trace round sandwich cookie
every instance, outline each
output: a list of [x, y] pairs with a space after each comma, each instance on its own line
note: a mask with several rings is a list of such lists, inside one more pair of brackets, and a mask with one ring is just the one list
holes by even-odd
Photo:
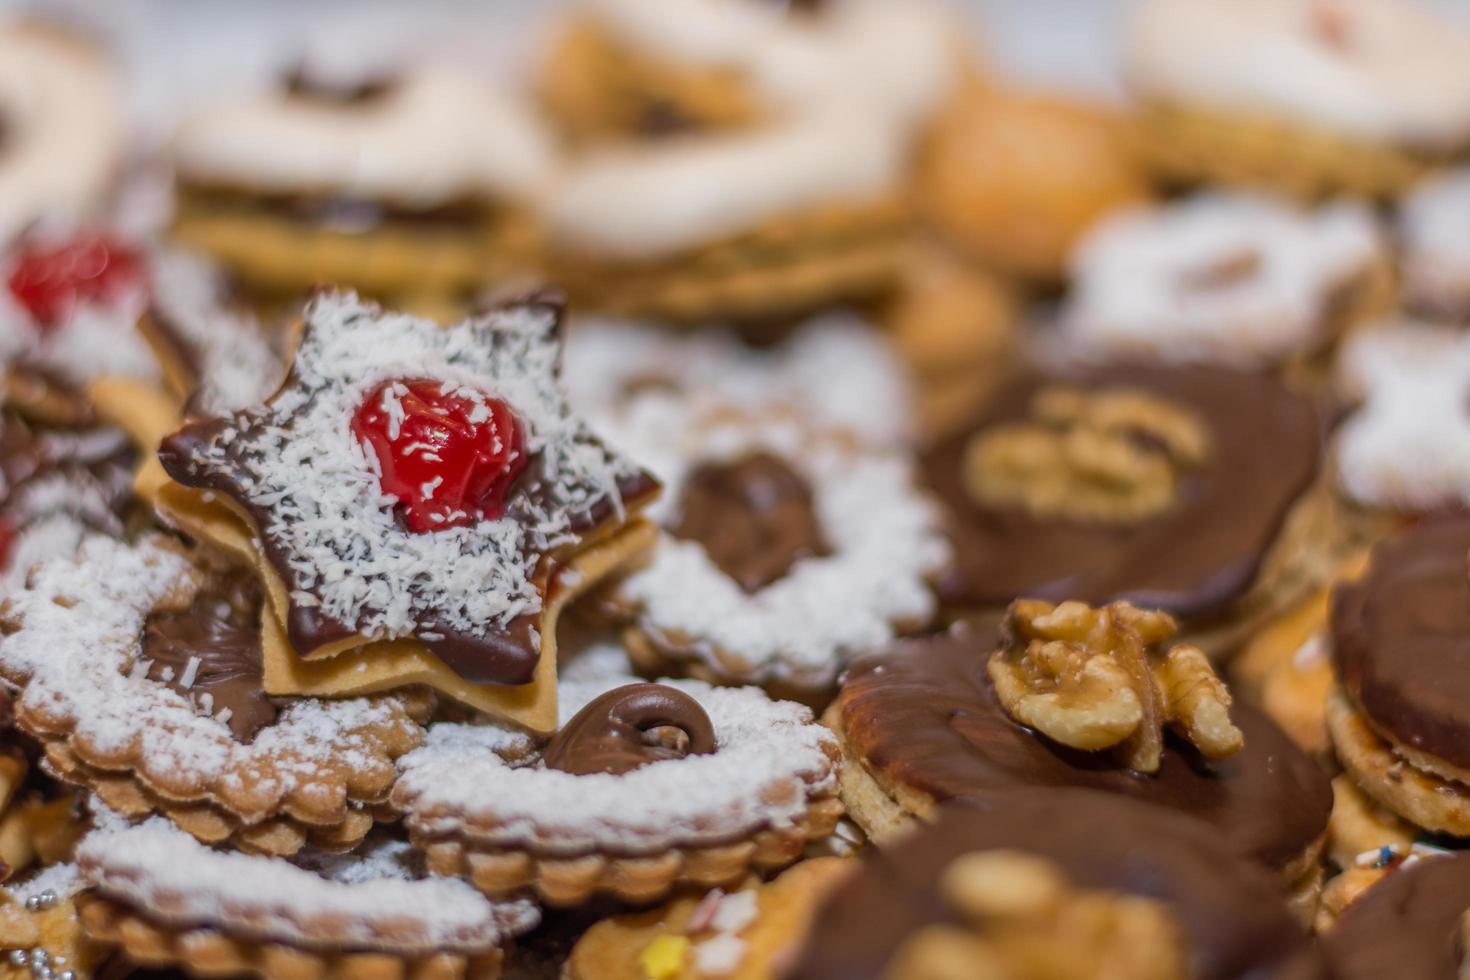
[[1390, 976], [1416, 980], [1451, 980], [1463, 974], [1467, 947], [1466, 926], [1470, 903], [1470, 854], [1423, 860], [1376, 885], [1346, 911], [1322, 940], [1322, 947], [1336, 979], [1359, 980]]
[[1101, 790], [1189, 814], [1205, 822], [1231, 853], [1271, 870], [1309, 916], [1322, 880], [1318, 863], [1333, 799], [1326, 774], [1262, 713], [1235, 703], [1197, 646], [1173, 643], [1170, 617], [1121, 604], [1095, 609], [1076, 602], [1025, 600], [1013, 606], [1000, 629], [961, 625], [944, 635], [899, 642], [884, 655], [866, 659], [848, 670], [841, 693], [823, 718], [843, 745], [842, 795], [850, 816], [880, 843], [934, 816], [941, 804], [1034, 787], [1074, 787]]
[[1263, 873], [1240, 862], [1212, 828], [1180, 814], [1110, 794], [1074, 789], [1031, 789], [994, 795], [943, 811], [933, 825], [872, 856], [856, 873], [828, 892], [814, 916], [804, 947], [785, 976], [798, 980], [918, 980], [935, 977], [1094, 978], [1104, 976], [1148, 980], [1327, 977], [1319, 954]]
[[920, 458], [922, 474], [947, 511], [955, 559], [936, 584], [939, 597], [953, 615], [999, 611], [1019, 596], [1104, 603], [1121, 599], [1177, 617], [1187, 637], [1214, 655], [1224, 654], [1327, 578], [1334, 569], [1337, 535], [1334, 499], [1321, 485], [1324, 420], [1312, 400], [1265, 375], [1221, 367], [1112, 362], [1028, 372], [1001, 388], [965, 427], [927, 449]]
[[738, 883], [750, 872], [777, 869], [798, 860], [808, 842], [828, 838], [842, 812], [837, 795], [838, 746], [831, 734], [800, 704], [774, 701], [756, 688], [716, 688], [697, 681], [667, 680], [647, 684], [628, 674], [623, 652], [611, 647], [586, 651], [560, 688], [562, 728], [542, 744], [518, 730], [493, 724], [441, 722], [431, 726], [425, 747], [403, 758], [392, 802], [434, 872], [461, 876], [492, 897], [532, 889], [551, 905], [579, 905], [601, 892], [637, 903], [657, 899], [675, 885], [711, 886]]

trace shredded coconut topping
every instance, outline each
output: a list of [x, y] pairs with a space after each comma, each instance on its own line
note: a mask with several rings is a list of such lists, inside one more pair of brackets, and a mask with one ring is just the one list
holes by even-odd
[[415, 876], [401, 844], [382, 841], [361, 854], [328, 861], [322, 874], [277, 858], [222, 852], [206, 847], [162, 818], [153, 818], [141, 824], [95, 830], [78, 846], [78, 861], [86, 882], [107, 895], [175, 924], [214, 926], [233, 936], [316, 947], [350, 947], [410, 955], [442, 950], [472, 954], [495, 948], [507, 938], [534, 927], [540, 919], [535, 906], [524, 900], [493, 904], [460, 879]]
[[153, 306], [168, 320], [164, 328], [180, 333], [178, 339], [197, 362], [199, 392], [196, 396], [198, 410], [213, 415], [240, 410], [261, 403], [279, 383], [284, 370], [279, 358], [271, 349], [256, 318], [226, 302], [227, 289], [221, 271], [202, 256], [178, 250], [159, 249], [150, 255]]
[[[789, 826], [805, 812], [809, 795], [835, 788], [832, 733], [814, 722], [809, 708], [790, 702], [773, 701], [757, 688], [721, 688], [686, 680], [660, 680], [696, 699], [708, 714], [716, 735], [717, 752], [651, 763], [624, 774], [575, 775], [541, 767], [535, 756], [521, 754], [522, 736], [495, 725], [440, 724], [431, 728], [427, 745], [399, 759], [400, 777], [393, 799], [415, 831], [434, 836], [462, 832], [496, 847], [531, 846], [547, 852], [573, 854], [603, 847], [625, 854], [658, 853], [672, 847], [705, 845], [768, 827]], [[565, 681], [558, 690], [561, 718], [569, 718], [600, 693], [638, 680], [626, 675], [585, 682]]]
[[[284, 553], [293, 601], [319, 603], [326, 614], [374, 640], [412, 635], [427, 622], [476, 636], [540, 609], [542, 599], [533, 580], [539, 554], [575, 541], [574, 520], [605, 504], [621, 512], [618, 480], [636, 474], [635, 468], [606, 451], [567, 410], [557, 373], [556, 312], [533, 303], [493, 311], [449, 329], [406, 315], [385, 312], [351, 294], [320, 295], [307, 307], [305, 331], [287, 384], [268, 404], [239, 414], [194, 456], [193, 467], [228, 480], [245, 502], [264, 513], [260, 531]], [[350, 419], [370, 390], [388, 379], [441, 378], [446, 391], [482, 401], [487, 395], [507, 402], [520, 422], [535, 486], [510, 498], [505, 517], [423, 534], [404, 531], [393, 514], [394, 498], [381, 492], [377, 457], [366, 451], [351, 432]]]
[[564, 376], [573, 406], [594, 419], [623, 404], [639, 385], [660, 385], [683, 394], [753, 411], [782, 407], [816, 427], [841, 430], [870, 445], [897, 445], [910, 435], [910, 389], [899, 357], [869, 323], [850, 313], [827, 313], [807, 321], [786, 343], [766, 351], [745, 346], [732, 334], [707, 330], [674, 334], [635, 322], [610, 320], [576, 322], [566, 345]]
[[1061, 322], [1068, 341], [1105, 354], [1144, 353], [1183, 362], [1220, 362], [1250, 366], [1267, 364], [1310, 351], [1332, 339], [1322, 334], [1341, 289], [1371, 268], [1384, 249], [1370, 212], [1359, 204], [1335, 204], [1310, 213], [1266, 198], [1210, 193], [1177, 204], [1130, 210], [1102, 221], [1088, 234], [1072, 257], [1073, 288]]
[[47, 561], [33, 570], [29, 587], [9, 597], [8, 615], [19, 622], [19, 629], [0, 641], [0, 672], [21, 688], [17, 706], [41, 711], [51, 723], [72, 725], [73, 736], [106, 753], [142, 746], [141, 764], [155, 771], [198, 774], [205, 782], [238, 773], [271, 774], [282, 794], [320, 780], [324, 767], [361, 769], [382, 763], [376, 741], [363, 732], [378, 725], [407, 723], [393, 697], [293, 701], [248, 746], [236, 740], [223, 720], [199, 713], [189, 698], [148, 677], [146, 666], [138, 668], [145, 617], [166, 597], [189, 594], [198, 585], [197, 575], [186, 559], [147, 540], [135, 546], [94, 536], [83, 543], [75, 559]]
[[1362, 399], [1362, 406], [1338, 431], [1336, 455], [1340, 484], [1351, 498], [1365, 505], [1408, 511], [1426, 511], [1452, 504], [1470, 502], [1470, 339], [1463, 330], [1412, 323], [1358, 332], [1342, 351], [1338, 381], [1347, 395]]
[[1422, 182], [1404, 201], [1399, 213], [1402, 285], [1408, 303], [1416, 310], [1462, 321], [1470, 316], [1470, 168], [1460, 168]]

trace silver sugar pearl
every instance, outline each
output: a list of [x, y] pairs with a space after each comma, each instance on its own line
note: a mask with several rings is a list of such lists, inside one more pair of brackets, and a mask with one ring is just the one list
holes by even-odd
[[32, 976], [38, 980], [54, 980], [55, 976], [54, 971], [49, 965], [32, 966]]
[[8, 958], [10, 964], [17, 967], [23, 967], [27, 965], [28, 961], [28, 957], [27, 952], [23, 949], [15, 949], [10, 951]]
[[42, 908], [47, 909], [54, 907], [58, 899], [57, 893], [52, 889], [46, 889], [41, 892], [39, 896], [40, 904]]
[[41, 909], [41, 901], [39, 896], [33, 895], [25, 898], [24, 906], [27, 911], [35, 912]]
[[49, 964], [49, 953], [43, 948], [37, 947], [30, 951], [29, 962], [33, 969], [40, 966]]
[[55, 975], [55, 980], [77, 980], [77, 977], [74, 971], [67, 970]]

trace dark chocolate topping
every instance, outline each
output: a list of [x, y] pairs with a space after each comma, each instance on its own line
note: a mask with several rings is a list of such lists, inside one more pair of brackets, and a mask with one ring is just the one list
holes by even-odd
[[[1121, 599], [1197, 621], [1228, 615], [1232, 604], [1249, 590], [1292, 508], [1318, 477], [1324, 423], [1312, 402], [1268, 377], [1221, 368], [1115, 365], [1049, 376], [1021, 378], [1001, 391], [969, 429], [936, 445], [921, 460], [926, 480], [949, 510], [957, 560], [938, 585], [941, 599], [954, 606], [997, 609], [1020, 597], [1081, 600], [1097, 606]], [[989, 426], [1028, 419], [1034, 394], [1055, 383], [1085, 389], [1134, 388], [1162, 397], [1199, 416], [1209, 433], [1211, 450], [1203, 465], [1184, 474], [1177, 501], [1169, 510], [1132, 524], [1115, 525], [1038, 519], [1019, 510], [994, 510], [980, 506], [966, 492], [962, 469], [968, 444], [975, 434]]]
[[304, 61], [293, 66], [282, 80], [283, 89], [292, 97], [327, 106], [348, 109], [367, 108], [379, 102], [397, 87], [397, 79], [387, 75], [364, 75], [353, 79], [333, 78], [318, 70], [314, 70]]
[[148, 674], [198, 704], [208, 695], [207, 711], [215, 716], [228, 709], [227, 725], [238, 740], [248, 744], [260, 730], [276, 721], [277, 709], [263, 689], [263, 669], [259, 620], [261, 605], [259, 589], [253, 578], [241, 576], [219, 588], [201, 592], [188, 609], [153, 614], [147, 619], [142, 642], [142, 657], [150, 662]]
[[1279, 869], [1298, 858], [1325, 830], [1332, 801], [1330, 785], [1322, 770], [1262, 713], [1237, 701], [1231, 716], [1244, 734], [1244, 749], [1227, 759], [1208, 763], [1190, 745], [1168, 736], [1158, 773], [1144, 776], [1121, 767], [1113, 755], [1068, 749], [1014, 722], [997, 700], [985, 666], [997, 643], [994, 629], [959, 628], [946, 635], [899, 642], [889, 654], [864, 660], [851, 668], [837, 702], [847, 743], [868, 765], [898, 783], [944, 800], [967, 799], [1029, 787], [1076, 787], [1102, 790], [1182, 811], [1214, 825], [1223, 843], [1235, 853]]
[[784, 460], [767, 452], [755, 452], [734, 460], [704, 463], [689, 474], [682, 493], [680, 520], [672, 532], [677, 538], [698, 542], [715, 565], [750, 594], [784, 577], [798, 560], [828, 553], [808, 483]]
[[1376, 885], [1344, 912], [1322, 944], [1336, 980], [1383, 980], [1390, 977], [1406, 980], [1455, 980], [1462, 975], [1459, 967], [1464, 953], [1460, 935], [1460, 920], [1470, 908], [1470, 853], [1430, 858], [1395, 872]]
[[1074, 887], [1147, 897], [1165, 904], [1184, 934], [1193, 980], [1289, 978], [1301, 980], [1326, 976], [1321, 959], [1280, 898], [1279, 889], [1263, 872], [1237, 861], [1212, 828], [1178, 814], [1110, 795], [1085, 790], [1018, 790], [947, 809], [935, 825], [874, 854], [844, 886], [831, 892], [818, 912], [791, 980], [878, 980], [896, 951], [922, 928], [939, 923], [957, 924], [937, 888], [942, 871], [956, 858], [975, 851], [1014, 849], [1050, 859]]
[[635, 683], [616, 688], [593, 699], [562, 727], [543, 752], [545, 767], [578, 775], [605, 773], [620, 775], [650, 763], [715, 752], [716, 744], [712, 723], [696, 699], [672, 687], [651, 683]]
[[1368, 570], [1358, 582], [1340, 584], [1334, 591], [1331, 618], [1331, 647], [1337, 673], [1346, 690], [1374, 726], [1398, 742], [1431, 753], [1459, 767], [1470, 768], [1470, 518], [1430, 521], [1379, 544], [1373, 551]]
[[[28, 522], [64, 511], [96, 531], [115, 534], [122, 532], [120, 518], [130, 502], [135, 452], [123, 432], [108, 427], [85, 430], [39, 429], [12, 412], [0, 413], [0, 510], [12, 529], [23, 528]], [[53, 478], [93, 492], [97, 506], [84, 507], [66, 497], [44, 494], [31, 498], [26, 489]]]

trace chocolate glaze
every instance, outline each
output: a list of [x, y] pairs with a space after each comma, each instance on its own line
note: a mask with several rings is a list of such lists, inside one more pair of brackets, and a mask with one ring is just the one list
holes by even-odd
[[1332, 801], [1330, 784], [1319, 766], [1297, 748], [1263, 713], [1237, 702], [1231, 715], [1246, 737], [1243, 750], [1226, 760], [1210, 763], [1186, 744], [1168, 736], [1159, 772], [1146, 776], [1121, 767], [1113, 755], [1068, 749], [1016, 723], [997, 702], [985, 665], [998, 644], [995, 629], [958, 628], [945, 635], [899, 642], [885, 655], [861, 661], [849, 671], [837, 702], [848, 746], [871, 767], [895, 781], [946, 802], [1031, 787], [1079, 787], [1106, 791], [1182, 811], [1213, 825], [1222, 842], [1235, 853], [1277, 869], [1289, 865], [1324, 833]]
[[[921, 460], [926, 480], [949, 510], [957, 560], [937, 585], [941, 598], [952, 606], [999, 609], [1018, 597], [1083, 600], [1095, 606], [1122, 599], [1194, 620], [1222, 619], [1253, 584], [1290, 511], [1318, 477], [1324, 423], [1311, 401], [1263, 375], [1212, 367], [1110, 366], [1019, 379], [999, 392], [973, 425], [929, 450]], [[1052, 383], [1092, 390], [1108, 387], [1138, 388], [1165, 398], [1199, 415], [1213, 443], [1206, 464], [1185, 474], [1177, 503], [1171, 509], [1128, 526], [1040, 520], [1018, 510], [994, 510], [978, 505], [965, 491], [962, 468], [966, 446], [977, 432], [992, 425], [1028, 418], [1033, 394]]]
[[704, 463], [690, 473], [683, 488], [679, 522], [672, 532], [675, 537], [700, 544], [712, 562], [750, 594], [784, 577], [798, 560], [828, 553], [808, 483], [785, 460], [766, 452], [755, 452], [733, 460]]
[[[191, 422], [162, 441], [157, 455], [166, 473], [183, 486], [223, 493], [244, 511], [261, 541], [263, 555], [290, 592], [311, 592], [309, 585], [300, 580], [271, 525], [269, 511], [251, 502], [241, 482], [252, 436], [266, 424], [259, 413], [248, 411], [223, 418]], [[471, 683], [521, 685], [532, 682], [541, 653], [540, 612], [518, 615], [499, 627], [488, 624], [481, 632], [461, 632], [429, 616], [418, 621], [414, 636], [451, 670]], [[320, 607], [292, 602], [284, 617], [288, 638], [295, 651], [309, 651], [359, 634], [359, 624], [339, 621]], [[556, 488], [542, 477], [539, 458], [534, 456], [507, 496], [506, 515], [530, 525], [536, 513], [567, 507], [557, 498]], [[551, 601], [565, 558], [575, 547], [568, 545], [548, 554], [522, 540], [522, 559], [535, 561], [534, 579], [545, 603]], [[605, 498], [588, 510], [568, 515], [568, 533], [574, 537], [586, 537], [621, 518], [615, 501]], [[617, 487], [622, 509], [636, 512], [660, 490], [658, 482], [641, 470], [618, 481]], [[228, 474], [207, 470], [195, 463], [198, 453], [227, 428], [237, 430], [226, 449], [233, 466]], [[563, 299], [555, 291], [538, 291], [507, 302], [506, 306], [539, 306], [554, 310], [559, 329]], [[285, 391], [298, 384], [294, 370], [281, 387]]]
[[1394, 872], [1346, 910], [1323, 941], [1324, 950], [1337, 980], [1383, 980], [1390, 977], [1406, 980], [1456, 980], [1464, 953], [1460, 937], [1460, 919], [1470, 908], [1470, 853], [1422, 860], [1411, 867]]
[[1373, 551], [1367, 573], [1357, 582], [1341, 584], [1334, 590], [1330, 623], [1332, 656], [1340, 681], [1374, 726], [1398, 742], [1431, 753], [1459, 767], [1470, 768], [1470, 518], [1429, 521], [1379, 544]]
[[[229, 709], [228, 726], [238, 740], [248, 744], [260, 730], [276, 721], [277, 707], [263, 690], [263, 663], [259, 622], [261, 600], [258, 583], [242, 575], [220, 587], [201, 592], [188, 609], [152, 614], [144, 627], [141, 656], [151, 662], [148, 676], [197, 701], [204, 693], [212, 696], [211, 713], [218, 715], [222, 709]], [[199, 660], [191, 683], [186, 689], [181, 683], [192, 659]], [[170, 672], [164, 681], [164, 667]]]
[[938, 923], [958, 924], [938, 891], [939, 874], [957, 857], [977, 850], [1014, 849], [1049, 858], [1076, 887], [1147, 897], [1165, 904], [1184, 934], [1192, 980], [1323, 978], [1326, 974], [1319, 955], [1283, 903], [1273, 882], [1258, 870], [1239, 863], [1210, 827], [1168, 811], [1094, 791], [1052, 789], [1015, 791], [947, 809], [934, 826], [874, 854], [841, 888], [832, 890], [817, 913], [805, 947], [787, 980], [879, 980], [893, 954], [920, 929]]
[[[46, 430], [35, 427], [13, 412], [0, 412], [0, 514], [15, 529], [55, 511], [56, 507], [44, 507], [40, 513], [34, 512], [35, 503], [23, 504], [26, 488], [51, 477], [95, 489], [106, 508], [106, 513], [73, 513], [74, 517], [102, 533], [121, 533], [120, 519], [132, 499], [131, 488], [135, 452], [123, 432], [105, 427], [87, 430]], [[65, 501], [56, 506], [67, 510]]]
[[605, 773], [620, 775], [654, 762], [682, 758], [692, 754], [711, 754], [717, 747], [712, 723], [696, 699], [673, 687], [651, 683], [634, 683], [608, 691], [589, 702], [561, 728], [542, 753], [545, 767], [578, 775]]
[[367, 230], [389, 223], [456, 232], [481, 231], [496, 209], [493, 202], [462, 197], [419, 206], [320, 191], [272, 192], [224, 184], [193, 181], [185, 184], [190, 203], [213, 210], [273, 215], [289, 221], [341, 230]]
[[365, 76], [350, 80], [330, 78], [319, 71], [313, 71], [310, 65], [299, 61], [282, 78], [282, 88], [290, 97], [334, 108], [357, 109], [370, 107], [380, 102], [398, 87], [398, 79], [388, 75]]

